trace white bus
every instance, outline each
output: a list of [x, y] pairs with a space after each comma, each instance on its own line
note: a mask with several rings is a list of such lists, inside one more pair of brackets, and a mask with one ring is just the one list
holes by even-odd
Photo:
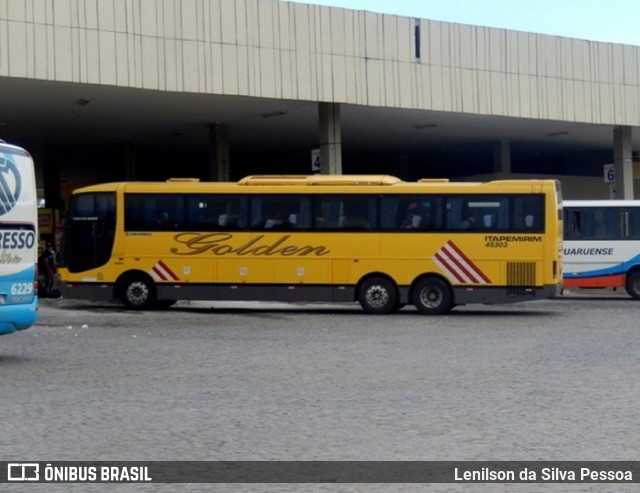
[[37, 290], [37, 198], [33, 160], [29, 153], [23, 149], [0, 141], [0, 335], [10, 333], [30, 327], [36, 322], [38, 305]]
[[636, 299], [640, 299], [640, 201], [622, 200], [581, 200], [581, 201], [564, 201], [564, 287], [593, 288], [625, 288], [629, 295]]

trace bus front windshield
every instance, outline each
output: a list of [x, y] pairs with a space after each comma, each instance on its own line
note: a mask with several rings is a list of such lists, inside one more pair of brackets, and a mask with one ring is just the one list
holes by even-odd
[[65, 220], [65, 229], [64, 240], [60, 257], [60, 265], [68, 268], [70, 272], [78, 272], [99, 267], [107, 263], [111, 256], [115, 234], [115, 224], [116, 210], [114, 193], [87, 193], [74, 196], [67, 216]]

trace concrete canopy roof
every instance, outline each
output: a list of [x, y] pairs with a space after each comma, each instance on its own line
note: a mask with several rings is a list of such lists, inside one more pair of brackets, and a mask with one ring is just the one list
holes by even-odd
[[[307, 173], [311, 149], [318, 148], [318, 107], [316, 102], [296, 101], [130, 89], [111, 86], [52, 82], [2, 77], [0, 81], [0, 138], [27, 148], [37, 155], [51, 149], [113, 145], [129, 141], [142, 149], [148, 148], [207, 153], [208, 147], [209, 123], [225, 123], [229, 128], [232, 170], [234, 165], [234, 153], [245, 153], [248, 148], [257, 156], [295, 155], [301, 159], [300, 172]], [[526, 156], [526, 162], [537, 161], [536, 156], [545, 161], [565, 161], [574, 155], [578, 165], [585, 155], [597, 156], [597, 160], [612, 159], [613, 126], [428, 111], [341, 105], [342, 142], [345, 165], [352, 159], [364, 159], [373, 154], [419, 156], [428, 160], [458, 152], [473, 156], [478, 146], [490, 147], [504, 139], [510, 141], [512, 156]], [[469, 167], [457, 171], [447, 168], [449, 174], [474, 174], [472, 162]], [[633, 135], [635, 148], [640, 147], [640, 135]]]

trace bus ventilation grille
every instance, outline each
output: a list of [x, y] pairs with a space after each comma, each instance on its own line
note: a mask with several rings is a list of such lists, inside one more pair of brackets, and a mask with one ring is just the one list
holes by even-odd
[[507, 295], [521, 296], [526, 294], [526, 289], [535, 286], [536, 276], [536, 262], [507, 262]]

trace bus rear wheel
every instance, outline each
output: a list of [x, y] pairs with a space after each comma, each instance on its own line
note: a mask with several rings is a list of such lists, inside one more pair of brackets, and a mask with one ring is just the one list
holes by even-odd
[[425, 277], [417, 282], [412, 291], [412, 302], [419, 312], [423, 314], [442, 314], [448, 312], [453, 306], [453, 298], [451, 290], [446, 282], [436, 277]]
[[121, 292], [121, 297], [124, 304], [127, 308], [139, 310], [154, 308], [156, 302], [155, 287], [153, 281], [146, 276], [140, 275], [133, 275], [126, 278], [123, 282]]
[[392, 281], [384, 277], [372, 277], [363, 282], [359, 290], [358, 298], [361, 305], [365, 312], [372, 314], [388, 314], [395, 310], [398, 305], [398, 296], [396, 287]]
[[626, 290], [629, 295], [635, 299], [640, 299], [640, 271], [635, 271], [628, 276], [626, 282]]

